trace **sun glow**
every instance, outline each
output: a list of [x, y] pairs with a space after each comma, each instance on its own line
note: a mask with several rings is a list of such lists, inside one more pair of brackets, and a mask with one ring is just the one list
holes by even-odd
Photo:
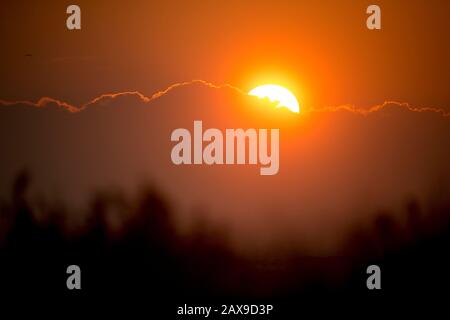
[[287, 89], [281, 86], [272, 84], [268, 84], [266, 85], [262, 85], [255, 88], [248, 92], [249, 95], [254, 96], [261, 98], [267, 98], [273, 102], [278, 102], [277, 107], [286, 107], [291, 111], [296, 113], [300, 112], [299, 104], [295, 96]]

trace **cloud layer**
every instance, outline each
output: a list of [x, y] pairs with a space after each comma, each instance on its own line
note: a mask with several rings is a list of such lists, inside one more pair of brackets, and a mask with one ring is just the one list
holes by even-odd
[[[234, 231], [235, 240], [258, 245], [279, 241], [300, 241], [328, 253], [339, 241], [340, 237], [350, 225], [367, 220], [380, 209], [398, 207], [411, 195], [425, 201], [436, 181], [450, 182], [448, 143], [450, 139], [449, 114], [438, 108], [413, 107], [405, 103], [389, 101], [368, 109], [345, 106], [304, 109], [300, 116], [281, 109], [270, 108], [270, 103], [247, 95], [240, 89], [227, 85], [220, 86], [198, 80], [175, 84], [149, 96], [134, 91], [103, 94], [80, 106], [49, 98], [43, 98], [36, 102], [24, 101], [1, 101], [6, 107], [0, 108], [0, 197], [7, 197], [11, 181], [20, 169], [28, 168], [34, 177], [33, 195], [67, 199], [77, 205], [85, 203], [96, 189], [117, 187], [131, 192], [143, 182], [150, 181], [167, 193], [172, 204], [179, 213], [180, 225], [186, 226], [198, 217], [198, 212], [209, 212], [207, 217]], [[205, 128], [280, 128], [280, 169], [278, 175], [263, 177], [259, 175], [259, 166], [176, 166], [169, 160], [173, 144], [170, 140], [171, 132], [178, 127], [192, 130], [193, 120], [202, 120]]]
[[[217, 85], [204, 80], [193, 80], [184, 82], [176, 83], [169, 86], [165, 89], [148, 96], [138, 91], [128, 91], [102, 94], [83, 104], [78, 106], [50, 97], [43, 97], [35, 102], [27, 100], [15, 100], [17, 101], [0, 100], [0, 104], [5, 106], [22, 105], [34, 106], [39, 108], [51, 105], [55, 105], [65, 109], [70, 112], [79, 112], [93, 105], [101, 104], [108, 100], [128, 96], [137, 97], [143, 103], [148, 103], [165, 95], [178, 88], [199, 84], [211, 88], [219, 89], [227, 87], [234, 90], [238, 93], [245, 95], [246, 93], [242, 90], [229, 84]], [[330, 112], [345, 111], [365, 115], [375, 112], [381, 111], [391, 106], [399, 107], [412, 112], [426, 112], [437, 113], [445, 117], [450, 116], [450, 112], [442, 108], [434, 107], [430, 107], [412, 106], [406, 102], [387, 100], [380, 104], [367, 108], [361, 108], [350, 104], [337, 106], [315, 107], [306, 108], [305, 112]]]

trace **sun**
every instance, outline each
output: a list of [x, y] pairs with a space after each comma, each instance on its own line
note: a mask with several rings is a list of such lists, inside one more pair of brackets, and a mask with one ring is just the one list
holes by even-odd
[[273, 102], [278, 102], [277, 107], [286, 107], [291, 111], [296, 113], [300, 112], [299, 104], [295, 96], [287, 89], [279, 85], [271, 84], [267, 84], [265, 85], [261, 85], [253, 89], [248, 92], [249, 95], [254, 96], [261, 98], [267, 98]]

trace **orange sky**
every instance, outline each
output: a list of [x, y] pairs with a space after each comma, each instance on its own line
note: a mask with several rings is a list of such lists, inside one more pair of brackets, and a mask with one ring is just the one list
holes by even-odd
[[[408, 102], [414, 105], [449, 108], [450, 95], [448, 88], [450, 77], [448, 58], [450, 47], [446, 34], [450, 27], [447, 15], [450, 9], [450, 2], [439, 1], [377, 1], [382, 11], [382, 31], [369, 31], [365, 25], [367, 1], [279, 1], [275, 4], [271, 1], [163, 1], [159, 2], [139, 1], [78, 1], [82, 11], [82, 31], [70, 31], [65, 28], [66, 2], [58, 4], [53, 1], [16, 1], [3, 4], [0, 16], [2, 46], [0, 98], [5, 99], [36, 99], [42, 96], [50, 96], [75, 103], [82, 103], [104, 92], [128, 90], [137, 90], [149, 94], [175, 82], [200, 79], [218, 83], [229, 83], [248, 90], [258, 84], [277, 81], [288, 86], [299, 98], [304, 106], [318, 107], [348, 103], [366, 107], [392, 99]], [[29, 52], [33, 57], [25, 57]]]
[[[298, 236], [322, 249], [331, 247], [342, 235], [344, 229], [375, 214], [376, 210], [401, 206], [410, 195], [424, 200], [438, 179], [448, 180], [448, 143], [450, 135], [449, 118], [437, 112], [413, 108], [432, 107], [450, 111], [449, 23], [450, 1], [377, 1], [382, 11], [382, 31], [370, 31], [365, 27], [367, 1], [324, 1], [318, 2], [286, 1], [178, 1], [130, 1], [120, 4], [113, 1], [78, 1], [82, 11], [82, 31], [68, 31], [65, 26], [67, 3], [14, 1], [2, 5], [0, 19], [2, 46], [0, 100], [36, 100], [46, 95], [77, 107], [105, 93], [137, 90], [147, 96], [180, 82], [201, 79], [216, 84], [229, 83], [245, 91], [196, 83], [177, 88], [154, 100], [131, 94], [95, 101], [83, 112], [65, 113], [49, 108], [41, 110], [18, 103], [0, 109], [0, 197], [7, 197], [11, 181], [18, 170], [27, 167], [35, 176], [35, 196], [44, 191], [52, 197], [86, 199], [91, 192], [101, 187], [131, 188], [148, 179], [166, 191], [174, 206], [185, 206], [185, 211], [204, 210], [213, 218], [240, 227], [242, 236], [269, 241], [278, 234]], [[170, 162], [170, 132], [177, 127], [190, 128], [194, 120], [202, 120], [208, 128], [280, 128], [280, 173], [271, 177], [261, 177], [255, 168], [178, 168]], [[298, 97], [303, 113], [286, 117], [271, 109], [251, 108], [256, 102], [244, 94], [247, 90], [266, 82], [284, 84]], [[383, 105], [368, 116], [346, 110], [318, 112], [311, 109], [353, 104], [357, 109]], [[396, 103], [382, 105], [387, 99], [408, 102], [409, 106]]]
[[[223, 232], [231, 231], [233, 243], [246, 244], [240, 248], [270, 247], [279, 242], [298, 243], [315, 252], [329, 254], [347, 237], [349, 228], [369, 222], [380, 210], [388, 210], [403, 222], [405, 202], [412, 198], [425, 204], [448, 186], [450, 156], [447, 151], [450, 134], [449, 117], [432, 110], [415, 111], [395, 103], [387, 104], [366, 115], [348, 110], [294, 113], [283, 108], [275, 109], [255, 98], [230, 87], [219, 88], [203, 83], [196, 82], [177, 87], [154, 99], [131, 94], [102, 98], [79, 112], [63, 112], [51, 102], [44, 109], [20, 103], [0, 107], [0, 197], [8, 199], [12, 182], [18, 171], [26, 167], [33, 175], [32, 200], [47, 199], [69, 203], [69, 221], [83, 219], [78, 208], [88, 203], [97, 190], [122, 190], [130, 196], [144, 183], [155, 185], [166, 197], [184, 227], [202, 219], [215, 222]], [[174, 165], [170, 158], [174, 143], [169, 140], [175, 128], [193, 129], [193, 120], [202, 120], [205, 128], [280, 128], [280, 166], [277, 175], [260, 176], [259, 165]]]

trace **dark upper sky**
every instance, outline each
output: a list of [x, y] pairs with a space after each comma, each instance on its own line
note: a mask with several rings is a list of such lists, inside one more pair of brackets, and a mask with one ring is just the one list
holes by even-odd
[[448, 87], [450, 80], [450, 45], [448, 39], [450, 2], [446, 1], [377, 1], [382, 11], [382, 31], [370, 31], [365, 27], [367, 1], [258, 1], [76, 1], [82, 12], [82, 31], [68, 31], [65, 26], [67, 1], [10, 1], [3, 3], [0, 15], [0, 34], [2, 46], [0, 99], [36, 99], [42, 96], [50, 96], [76, 103], [82, 103], [104, 92], [127, 90], [138, 90], [149, 94], [175, 82], [197, 79], [202, 79], [216, 83], [229, 83], [247, 90], [261, 83], [276, 82], [286, 85], [298, 96], [302, 105], [319, 107], [327, 105], [353, 104], [366, 107], [391, 99], [409, 102], [414, 105], [449, 108], [450, 94]]

